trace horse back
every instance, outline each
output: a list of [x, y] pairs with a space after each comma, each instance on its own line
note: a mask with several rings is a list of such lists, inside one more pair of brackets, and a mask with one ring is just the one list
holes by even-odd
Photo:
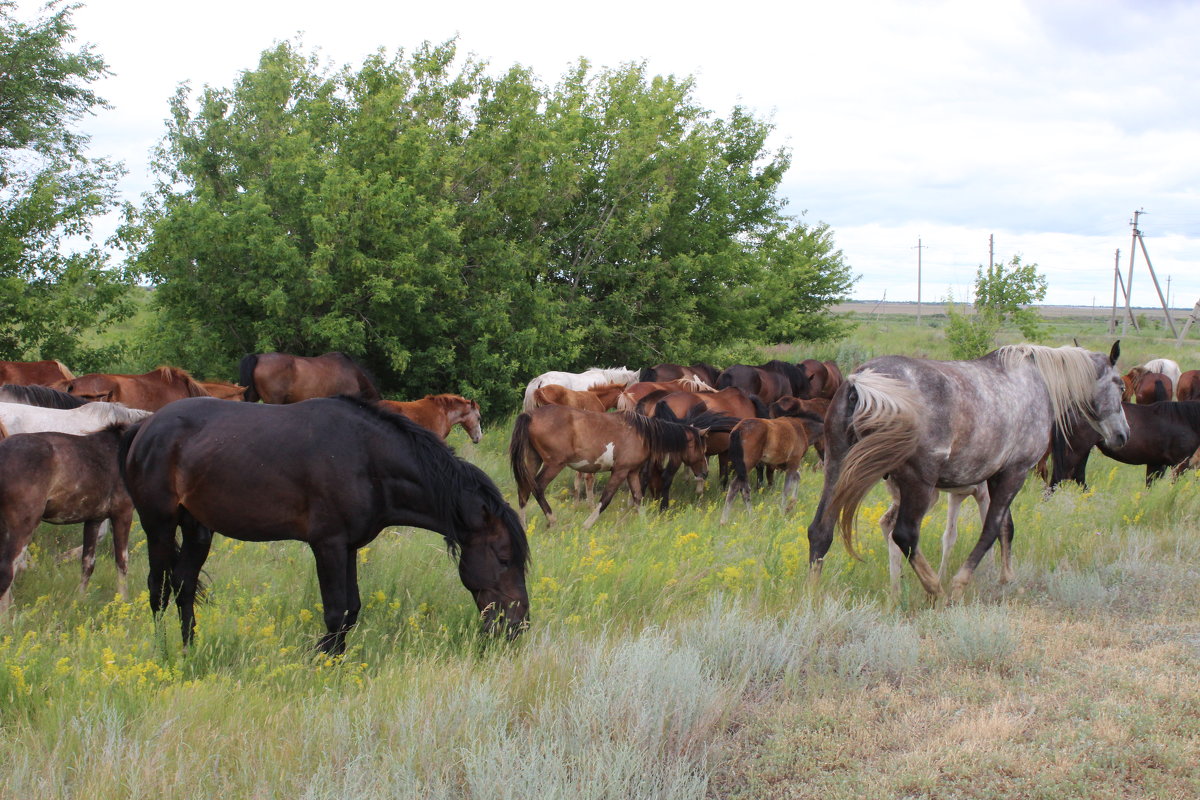
[[11, 361], [0, 361], [0, 384], [36, 385], [49, 386], [74, 378], [73, 373], [57, 360], [43, 360], [31, 362]]

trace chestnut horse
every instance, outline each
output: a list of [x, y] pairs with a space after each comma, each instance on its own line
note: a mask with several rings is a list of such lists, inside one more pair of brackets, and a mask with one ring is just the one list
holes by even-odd
[[408, 401], [381, 400], [379, 404], [382, 408], [401, 414], [445, 440], [455, 424], [460, 425], [468, 435], [473, 443], [479, 443], [482, 437], [482, 430], [480, 408], [478, 402], [455, 394], [426, 395], [422, 400]]
[[0, 442], [0, 614], [10, 606], [15, 563], [28, 544], [39, 522], [58, 524], [84, 523], [80, 591], [85, 593], [94, 568], [96, 546], [102, 522], [111, 520], [118, 590], [123, 598], [127, 597], [126, 584], [128, 540], [134, 508], [119, 474], [117, 456], [119, 442], [128, 425], [119, 422], [87, 436], [48, 432], [16, 435]]
[[307, 357], [275, 352], [244, 356], [239, 367], [239, 380], [245, 387], [244, 399], [248, 402], [262, 401], [269, 404], [289, 404], [313, 398], [343, 395], [376, 402], [382, 398], [372, 379], [365, 370], [346, 354], [332, 351], [316, 357]]
[[32, 362], [8, 361], [0, 361], [0, 384], [37, 385], [51, 386], [74, 378], [73, 373], [58, 360], [44, 360]]
[[1182, 372], [1176, 385], [1176, 399], [1180, 401], [1187, 401], [1200, 400], [1200, 370], [1190, 370]]
[[748, 472], [759, 464], [781, 468], [786, 472], [782, 490], [781, 507], [785, 513], [791, 510], [796, 500], [795, 494], [799, 479], [799, 467], [809, 444], [808, 428], [804, 419], [796, 417], [781, 417], [774, 419], [743, 419], [731, 432], [728, 452], [733, 465], [735, 478], [730, 482], [721, 519], [722, 525], [728, 521], [730, 510], [736, 496], [741, 493], [748, 512], [751, 508]]
[[518, 415], [510, 444], [510, 462], [518, 487], [518, 512], [524, 520], [524, 508], [532, 493], [552, 526], [556, 520], [545, 496], [545, 488], [567, 465], [579, 472], [611, 471], [611, 476], [596, 507], [584, 523], [584, 529], [592, 526], [623, 483], [627, 483], [635, 505], [642, 500], [641, 469], [646, 462], [671, 458], [674, 463], [682, 459], [700, 479], [707, 477], [706, 432], [688, 426], [647, 417], [632, 412], [604, 413], [590, 412], [557, 405], [546, 405]]
[[89, 402], [97, 401], [119, 403], [129, 407], [151, 411], [156, 411], [171, 402], [188, 397], [203, 397], [209, 395], [184, 369], [164, 366], [143, 374], [136, 375], [92, 373], [72, 379], [61, 386], [65, 391]]
[[556, 384], [547, 384], [536, 389], [533, 395], [535, 407], [546, 405], [562, 405], [585, 410], [603, 412], [616, 407], [620, 395], [627, 388], [623, 383], [612, 383], [593, 386], [583, 391], [578, 391]]
[[1174, 393], [1173, 386], [1170, 378], [1166, 375], [1161, 373], [1145, 372], [1135, 379], [1132, 391], [1132, 396], [1138, 404], [1145, 404], [1169, 401]]
[[219, 381], [200, 381], [199, 384], [209, 396], [227, 400], [238, 401], [244, 401], [245, 387], [235, 383]]
[[831, 398], [844, 379], [835, 361], [819, 361], [815, 359], [806, 359], [797, 364], [805, 373], [809, 381], [810, 386], [807, 398]]
[[[402, 416], [353, 398], [339, 397], [279, 406], [192, 399], [177, 402], [130, 430], [122, 440], [118, 461], [148, 541], [150, 606], [156, 619], [175, 593], [185, 647], [192, 642], [195, 625], [194, 600], [214, 531], [244, 541], [298, 540], [307, 543], [314, 554], [326, 629], [318, 647], [330, 655], [344, 652], [346, 633], [355, 625], [361, 606], [357, 576], [358, 552], [389, 526], [402, 525], [438, 531], [457, 560], [460, 580], [471, 593], [488, 632], [504, 624], [511, 639], [525, 627], [529, 603], [524, 577], [529, 555], [525, 531], [491, 479], [482, 470], [456, 457], [437, 436]], [[176, 542], [176, 527], [182, 529], [182, 545]]]
[[715, 387], [716, 381], [720, 371], [711, 365], [701, 362], [687, 366], [670, 363], [664, 363], [643, 369], [639, 376], [639, 382], [660, 382], [676, 380], [683, 378], [698, 380], [711, 387]]

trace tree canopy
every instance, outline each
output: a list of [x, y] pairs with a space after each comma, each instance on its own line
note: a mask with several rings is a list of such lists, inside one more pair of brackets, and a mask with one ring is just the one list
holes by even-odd
[[154, 334], [159, 356], [210, 374], [229, 373], [243, 353], [276, 350], [309, 355], [337, 348], [360, 358], [392, 392], [462, 391], [504, 407], [515, 403], [514, 386], [545, 370], [722, 356], [742, 344], [834, 336], [844, 323], [826, 310], [853, 282], [827, 227], [787, 216], [777, 190], [791, 156], [766, 149], [771, 126], [738, 107], [724, 120], [696, 104], [691, 79], [648, 75], [641, 63], [596, 71], [582, 60], [550, 88], [519, 65], [493, 77], [481, 61], [459, 59], [454, 41], [419, 48], [409, 56], [376, 53], [358, 68], [329, 69], [290, 43], [277, 44], [229, 88], [179, 89], [156, 161], [160, 187], [145, 213], [137, 268], [154, 281], [161, 320]]
[[1041, 318], [1037, 311], [1029, 306], [1044, 300], [1047, 290], [1046, 278], [1040, 274], [1036, 263], [1022, 264], [1020, 256], [1014, 256], [1008, 265], [997, 263], [986, 268], [979, 266], [975, 283], [974, 317], [968, 317], [955, 309], [952, 303], [948, 305], [949, 322], [946, 334], [954, 358], [971, 359], [980, 357], [997, 346], [996, 336], [1004, 325], [1015, 325], [1026, 339], [1037, 343], [1042, 337]]
[[77, 127], [83, 118], [105, 104], [90, 86], [108, 73], [104, 62], [88, 45], [72, 50], [74, 5], [48, 7], [49, 15], [27, 23], [16, 18], [12, 0], [0, 0], [0, 359], [58, 358], [82, 369], [97, 367], [113, 353], [87, 345], [93, 332], [133, 313], [128, 294], [130, 281], [122, 271], [109, 269], [107, 254], [96, 244], [87, 242], [93, 218], [117, 206], [116, 183], [122, 173], [121, 167], [85, 153], [90, 138]]

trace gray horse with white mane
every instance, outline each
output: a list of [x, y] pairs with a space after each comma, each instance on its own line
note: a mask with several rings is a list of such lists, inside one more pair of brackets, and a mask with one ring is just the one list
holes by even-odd
[[1012, 579], [1009, 536], [999, 537], [1006, 523], [1011, 531], [1010, 505], [1028, 473], [1046, 451], [1053, 424], [1074, 408], [1101, 434], [1109, 447], [1120, 448], [1130, 434], [1121, 404], [1121, 379], [1114, 367], [1119, 355], [1119, 341], [1107, 356], [1075, 347], [1051, 348], [1032, 345], [1009, 345], [976, 360], [944, 362], [890, 355], [868, 361], [847, 378], [832, 399], [824, 430], [826, 439], [825, 481], [821, 498], [809, 531], [811, 577], [816, 578], [831, 544], [835, 522], [840, 524], [846, 548], [854, 555], [851, 537], [857, 509], [869, 489], [886, 475], [899, 492], [899, 503], [892, 538], [914, 569], [927, 593], [936, 598], [944, 595], [939, 579], [917, 547], [920, 523], [940, 489], [959, 489], [986, 482], [990, 501], [980, 539], [952, 581], [951, 599], [959, 599], [983, 555], [1001, 537], [1002, 583]]

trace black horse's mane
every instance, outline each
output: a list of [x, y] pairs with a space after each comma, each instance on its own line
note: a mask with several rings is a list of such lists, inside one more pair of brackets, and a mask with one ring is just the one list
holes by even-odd
[[1200, 431], [1200, 401], [1166, 401], [1146, 405], [1145, 408], [1152, 410], [1155, 414], [1174, 418]]
[[467, 525], [460, 499], [465, 493], [480, 497], [487, 510], [502, 520], [512, 537], [514, 555], [522, 565], [527, 565], [530, 555], [527, 538], [516, 514], [504, 499], [495, 483], [478, 467], [462, 459], [435, 434], [403, 416], [356, 397], [342, 395], [332, 399], [357, 407], [362, 413], [400, 433], [412, 447], [422, 468], [418, 471], [428, 497], [443, 517], [454, 521], [454, 536], [446, 535], [446, 542], [456, 556], [462, 544], [461, 532]]
[[691, 433], [698, 433], [695, 428], [673, 421], [645, 416], [636, 412], [619, 412], [638, 435], [644, 439], [652, 453], [659, 455], [667, 455], [683, 453], [689, 445]]
[[5, 384], [0, 389], [0, 401], [15, 402], [23, 404], [56, 409], [69, 409], [79, 407], [85, 404], [84, 400], [68, 393], [40, 385], [29, 385]]

